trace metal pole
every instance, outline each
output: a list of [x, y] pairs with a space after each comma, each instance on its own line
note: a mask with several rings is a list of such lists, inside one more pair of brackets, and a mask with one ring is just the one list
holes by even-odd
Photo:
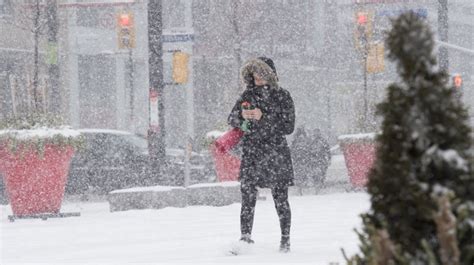
[[[193, 89], [192, 80], [188, 80], [188, 84], [186, 84], [186, 137], [185, 158], [184, 181], [184, 187], [188, 187], [190, 185], [191, 171], [191, 167], [190, 160], [192, 153], [193, 148], [194, 130], [194, 114], [193, 116], [194, 108], [194, 94]], [[190, 59], [190, 66], [192, 63], [192, 59]]]
[[364, 67], [363, 71], [364, 75], [364, 126], [368, 126], [368, 102], [367, 76], [367, 64], [368, 56], [367, 47], [364, 52]]
[[[448, 42], [448, 0], [438, 0], [438, 26], [439, 40], [443, 42]], [[442, 69], [446, 71], [448, 71], [449, 67], [449, 56], [447, 47], [445, 47], [441, 46], [439, 50], [439, 63], [440, 69]]]
[[[185, 86], [186, 92], [186, 136], [185, 159], [185, 171], [184, 186], [186, 187], [190, 185], [191, 181], [191, 168], [190, 159], [192, 155], [193, 146], [194, 140], [194, 98], [193, 75], [193, 43], [192, 41], [186, 44], [189, 53], [188, 70], [188, 80]], [[192, 16], [192, 1], [186, 1], [185, 14], [185, 23], [188, 33], [193, 33]]]
[[[157, 95], [157, 110], [150, 109], [150, 126], [148, 133], [148, 137], [150, 156], [152, 161], [152, 165], [159, 168], [165, 163], [165, 126], [164, 103], [163, 63], [162, 30], [163, 30], [162, 15], [162, 0], [149, 0], [147, 8], [148, 10], [148, 41], [149, 49], [148, 53], [149, 59], [149, 75], [150, 99], [152, 95]], [[156, 117], [151, 117], [151, 115], [157, 113], [158, 117], [158, 124], [151, 124], [151, 121], [155, 121]], [[151, 104], [149, 108], [153, 107]]]
[[40, 27], [40, 4], [39, 0], [36, 0], [36, 4], [35, 6], [33, 19], [34, 49], [34, 63], [33, 84], [34, 110], [44, 112], [44, 106], [45, 105], [41, 104], [41, 110], [39, 110], [40, 105], [39, 103], [38, 94], [39, 72], [39, 49]]
[[238, 19], [239, 19], [238, 12], [240, 8], [240, 0], [235, 0], [231, 2], [232, 14], [232, 19], [231, 21], [234, 33], [234, 45], [233, 50], [237, 68], [236, 75], [236, 87], [237, 91], [233, 92], [228, 94], [230, 98], [225, 102], [231, 102], [233, 97], [240, 91], [240, 69], [242, 65], [242, 39], [241, 32]]
[[[333, 87], [331, 87], [329, 82], [326, 80], [325, 82], [327, 90], [326, 96], [327, 98], [327, 135], [331, 135], [332, 127], [332, 116], [331, 103], [332, 91]], [[325, 77], [327, 80], [328, 76], [328, 72], [326, 68], [325, 70]]]
[[133, 55], [133, 49], [131, 48], [129, 48], [129, 56], [128, 60], [129, 68], [129, 76], [130, 96], [130, 125], [134, 131], [135, 126], [134, 125], [134, 74]]

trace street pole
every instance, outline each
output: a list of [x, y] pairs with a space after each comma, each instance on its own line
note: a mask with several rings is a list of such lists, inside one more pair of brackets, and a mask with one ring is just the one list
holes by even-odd
[[234, 43], [233, 44], [234, 57], [236, 62], [237, 69], [236, 74], [236, 91], [232, 91], [232, 93], [228, 93], [229, 97], [225, 102], [232, 102], [232, 98], [239, 93], [240, 89], [240, 69], [242, 66], [242, 41], [241, 30], [239, 26], [239, 18], [238, 14], [240, 7], [240, 0], [234, 0], [231, 4], [232, 16], [231, 23], [232, 23]]
[[[186, 45], [188, 49], [189, 54], [188, 69], [189, 69], [188, 78], [187, 82], [185, 86], [186, 92], [186, 137], [185, 160], [185, 168], [184, 187], [188, 187], [191, 183], [191, 165], [190, 160], [192, 156], [192, 153], [194, 141], [194, 92], [193, 69], [193, 40]], [[188, 33], [194, 34], [192, 18], [192, 1], [186, 1], [185, 12], [185, 23]]]
[[326, 94], [327, 100], [326, 99], [327, 109], [327, 134], [325, 135], [331, 135], [332, 129], [332, 115], [331, 105], [332, 89], [334, 88], [329, 85], [332, 83], [327, 80], [333, 77], [330, 74], [330, 72], [328, 68], [326, 66], [323, 71], [325, 79], [324, 77], [325, 82], [324, 83], [327, 90]]
[[[438, 0], [438, 26], [439, 40], [443, 42], [448, 42], [448, 28], [449, 30], [448, 23], [448, 0]], [[449, 56], [447, 47], [441, 46], [439, 49], [439, 65], [442, 70], [448, 71], [449, 67]]]
[[[189, 78], [185, 88], [186, 90], [186, 141], [185, 156], [184, 187], [188, 187], [191, 183], [191, 166], [190, 159], [191, 161], [194, 139], [194, 99], [193, 76], [192, 69], [193, 63], [192, 52], [189, 61], [189, 66], [191, 69], [189, 72]], [[192, 51], [192, 46], [190, 50]]]
[[48, 66], [49, 82], [50, 86], [49, 93], [49, 103], [51, 113], [59, 114], [61, 111], [61, 100], [59, 80], [60, 78], [60, 72], [58, 62], [58, 50], [57, 37], [59, 29], [58, 11], [58, 7], [57, 0], [47, 0], [47, 8], [46, 12], [48, 32], [47, 34], [48, 44], [48, 57], [47, 62]]
[[134, 117], [134, 74], [133, 55], [133, 49], [129, 47], [128, 62], [129, 77], [130, 95], [130, 103], [129, 101], [130, 107], [130, 125], [133, 132], [135, 128]]
[[[33, 19], [34, 49], [34, 65], [33, 82], [32, 84], [33, 88], [34, 104], [34, 109], [38, 112], [40, 106], [38, 96], [39, 73], [39, 49], [40, 27], [40, 1], [36, 0], [36, 4], [35, 6]], [[41, 111], [44, 111], [44, 102], [42, 102], [41, 107]]]
[[150, 99], [153, 97], [157, 98], [157, 104], [150, 104], [150, 124], [148, 132], [148, 141], [149, 149], [152, 165], [155, 168], [159, 168], [161, 173], [162, 171], [165, 160], [165, 127], [164, 98], [163, 63], [162, 30], [163, 32], [162, 9], [162, 0], [149, 0], [147, 8], [148, 10], [148, 41], [149, 49], [148, 53], [149, 59], [149, 75]]
[[367, 74], [367, 70], [368, 50], [368, 45], [365, 45], [364, 52], [364, 67], [363, 71], [364, 77], [364, 126], [368, 126], [368, 101]]

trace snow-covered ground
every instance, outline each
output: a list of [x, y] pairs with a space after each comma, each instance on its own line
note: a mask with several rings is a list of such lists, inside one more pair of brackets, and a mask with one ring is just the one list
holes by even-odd
[[[369, 196], [362, 192], [352, 192], [346, 193], [336, 189], [316, 195], [291, 196], [290, 201], [292, 208], [292, 253], [284, 254], [278, 252], [279, 240], [279, 226], [272, 200], [258, 201], [256, 211], [253, 236], [256, 243], [249, 252], [239, 256], [230, 256], [226, 253], [239, 238], [239, 221], [240, 203], [222, 207], [197, 206], [182, 208], [167, 208], [159, 210], [138, 210], [110, 213], [107, 202], [63, 202], [62, 212], [82, 212], [80, 217], [61, 218], [44, 221], [38, 219], [20, 220], [10, 223], [6, 217], [11, 214], [10, 206], [1, 206], [0, 223], [0, 264], [34, 263], [49, 264], [143, 264], [208, 263], [223, 264], [277, 263], [284, 264], [306, 263], [311, 264], [327, 264], [339, 262], [343, 264], [344, 260], [340, 249], [344, 248], [349, 255], [358, 251], [358, 241], [353, 229], [360, 227], [361, 221], [359, 215], [369, 209]], [[328, 183], [347, 180], [347, 175], [343, 176], [345, 170], [339, 156], [335, 156], [329, 172]]]

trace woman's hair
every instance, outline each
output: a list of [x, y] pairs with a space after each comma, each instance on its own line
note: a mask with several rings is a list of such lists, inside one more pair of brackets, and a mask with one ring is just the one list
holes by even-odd
[[272, 59], [265, 57], [258, 57], [257, 59], [261, 60], [267, 64], [272, 70], [277, 77], [278, 77], [275, 65]]
[[241, 78], [244, 83], [248, 86], [254, 86], [254, 79], [253, 75], [255, 74], [259, 75], [262, 79], [266, 80], [271, 87], [278, 88], [278, 79], [276, 75], [276, 71], [273, 70], [271, 66], [264, 61], [260, 59], [256, 58], [257, 59], [251, 59], [244, 64], [241, 71]]

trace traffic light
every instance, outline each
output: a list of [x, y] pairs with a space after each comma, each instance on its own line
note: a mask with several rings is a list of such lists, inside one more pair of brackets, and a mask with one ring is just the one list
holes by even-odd
[[453, 84], [456, 89], [461, 89], [463, 84], [462, 76], [459, 74], [454, 74], [452, 78]]
[[174, 82], [178, 84], [183, 84], [187, 83], [188, 79], [188, 70], [189, 54], [182, 52], [175, 52], [173, 53], [172, 66], [172, 77]]
[[121, 49], [128, 49], [135, 48], [135, 37], [134, 18], [132, 13], [130, 12], [122, 12], [117, 15], [118, 44], [118, 48]]
[[356, 28], [355, 32], [356, 38], [356, 48], [361, 49], [365, 50], [369, 47], [367, 46], [370, 41], [372, 37], [372, 18], [373, 14], [368, 12], [362, 11], [358, 11], [360, 12], [356, 12], [355, 23], [356, 21]]
[[357, 24], [363, 26], [365, 26], [367, 24], [368, 18], [368, 14], [365, 12], [358, 12], [357, 15]]
[[366, 44], [368, 41], [367, 27], [368, 21], [368, 13], [364, 12], [358, 12], [357, 15], [357, 30], [359, 35], [359, 39], [361, 43], [362, 44]]

